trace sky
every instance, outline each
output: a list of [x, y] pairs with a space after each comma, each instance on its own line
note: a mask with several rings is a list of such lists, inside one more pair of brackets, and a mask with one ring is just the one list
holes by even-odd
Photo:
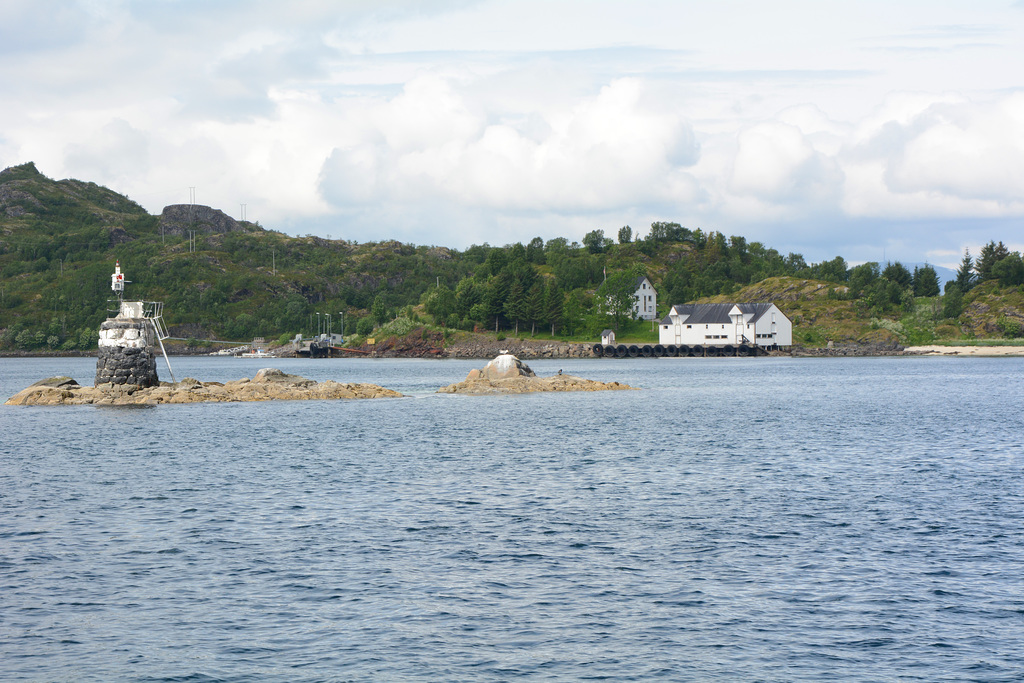
[[899, 260], [955, 267], [964, 253], [994, 239], [1024, 251], [1024, 1], [756, 0], [376, 0], [4, 0], [0, 5], [0, 168], [33, 161], [46, 176], [94, 181], [127, 195], [152, 212], [193, 200], [289, 234], [367, 241], [397, 240], [459, 248], [565, 237], [576, 241], [597, 228], [613, 239], [625, 224], [641, 237], [655, 220], [743, 237], [815, 262], [841, 255], [850, 262]]

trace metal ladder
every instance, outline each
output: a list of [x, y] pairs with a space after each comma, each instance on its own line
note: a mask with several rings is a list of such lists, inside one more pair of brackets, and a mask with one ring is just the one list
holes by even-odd
[[169, 336], [166, 329], [162, 316], [163, 302], [144, 302], [147, 309], [145, 317], [150, 320], [152, 324], [163, 354], [172, 382], [177, 383], [172, 370], [163, 342]]

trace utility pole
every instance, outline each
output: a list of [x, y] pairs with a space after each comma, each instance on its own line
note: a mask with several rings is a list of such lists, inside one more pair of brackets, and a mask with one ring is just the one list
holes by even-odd
[[190, 253], [194, 252], [194, 229], [194, 216], [195, 194], [195, 186], [190, 186], [189, 208], [188, 212], [189, 224], [189, 249]]

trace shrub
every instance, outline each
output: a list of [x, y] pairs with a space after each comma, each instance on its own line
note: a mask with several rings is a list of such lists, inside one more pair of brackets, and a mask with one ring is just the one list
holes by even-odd
[[374, 329], [375, 321], [372, 316], [367, 316], [362, 318], [357, 322], [356, 329], [357, 334], [361, 336], [366, 336], [371, 335]]
[[1004, 315], [1000, 315], [996, 321], [996, 325], [1005, 337], [1016, 338], [1021, 336], [1024, 334], [1024, 330], [1021, 324], [1018, 320], [1010, 318]]
[[381, 336], [405, 336], [409, 334], [415, 326], [415, 323], [409, 318], [403, 316], [393, 320], [380, 327], [378, 333]]

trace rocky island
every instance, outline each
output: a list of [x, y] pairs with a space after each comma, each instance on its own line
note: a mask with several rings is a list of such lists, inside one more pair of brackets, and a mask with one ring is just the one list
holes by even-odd
[[131, 384], [102, 383], [92, 387], [83, 387], [70, 377], [54, 377], [36, 383], [7, 400], [4, 405], [150, 405], [210, 402], [241, 402], [246, 401], [387, 398], [403, 396], [398, 392], [372, 384], [352, 383], [340, 383], [329, 380], [319, 382], [271, 368], [266, 368], [259, 371], [254, 378], [225, 382], [202, 382], [188, 377], [176, 383], [162, 382], [155, 386], [141, 387]]
[[469, 372], [465, 380], [439, 389], [438, 393], [481, 395], [490, 394], [516, 394], [541, 392], [576, 391], [631, 390], [635, 388], [616, 382], [605, 383], [560, 373], [549, 377], [540, 378], [525, 364], [514, 355], [503, 353], [492, 360], [482, 369], [474, 369]]

